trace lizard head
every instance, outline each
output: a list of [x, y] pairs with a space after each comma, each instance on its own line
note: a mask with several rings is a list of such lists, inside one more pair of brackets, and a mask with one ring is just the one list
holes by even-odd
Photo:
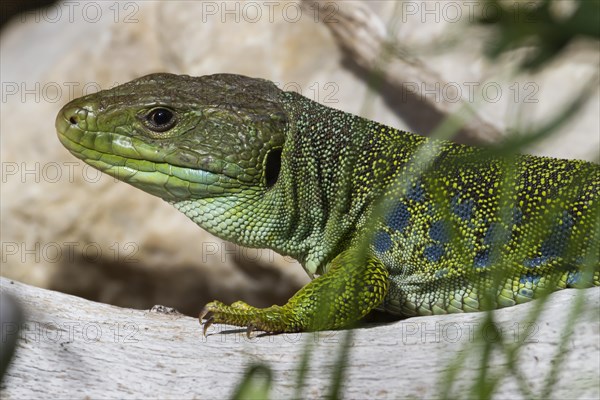
[[278, 177], [287, 123], [286, 115], [279, 100], [281, 91], [269, 81], [230, 74], [223, 74], [195, 77], [159, 73], [145, 76], [114, 88], [75, 99], [62, 108], [56, 119], [56, 127], [59, 139], [70, 152], [95, 168], [152, 194], [174, 203], [183, 201], [253, 193], [266, 191], [274, 184]]
[[335, 125], [350, 118], [295, 93], [280, 90], [270, 81], [229, 74], [193, 77], [160, 73], [146, 76], [108, 90], [102, 91], [73, 100], [61, 109], [56, 119], [56, 127], [59, 139], [72, 154], [101, 171], [169, 202], [204, 229], [226, 240], [252, 247], [268, 247], [303, 260], [308, 258], [313, 250], [322, 260], [328, 255], [319, 247], [328, 209], [337, 210], [344, 208], [332, 203], [345, 201], [335, 176], [345, 173], [345, 169], [335, 167], [351, 136]]

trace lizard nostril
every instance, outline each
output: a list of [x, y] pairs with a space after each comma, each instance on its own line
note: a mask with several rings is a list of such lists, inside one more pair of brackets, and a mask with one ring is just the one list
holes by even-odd
[[89, 111], [85, 108], [78, 106], [74, 106], [68, 105], [63, 109], [62, 114], [65, 122], [68, 122], [69, 125], [74, 128], [87, 129], [87, 120]]

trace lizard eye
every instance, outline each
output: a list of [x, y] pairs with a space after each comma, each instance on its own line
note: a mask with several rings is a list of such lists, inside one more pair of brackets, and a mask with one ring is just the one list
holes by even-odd
[[160, 107], [159, 108], [155, 108], [149, 111], [145, 118], [145, 125], [150, 129], [156, 132], [162, 132], [166, 131], [170, 129], [175, 125], [176, 121], [175, 114], [170, 110], [166, 108]]

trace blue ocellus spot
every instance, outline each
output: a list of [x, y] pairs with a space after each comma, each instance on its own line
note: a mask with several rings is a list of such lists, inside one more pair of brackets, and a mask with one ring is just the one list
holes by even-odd
[[387, 225], [392, 229], [401, 232], [408, 226], [410, 219], [411, 214], [406, 204], [402, 202], [398, 202], [390, 212], [386, 219]]
[[531, 283], [535, 285], [537, 285], [538, 284], [540, 280], [540, 276], [536, 274], [527, 273], [527, 274], [521, 276], [519, 281], [520, 281], [521, 284]]
[[407, 197], [409, 199], [417, 202], [421, 202], [425, 201], [425, 190], [424, 190], [420, 181], [418, 181], [408, 190]]
[[557, 257], [563, 255], [571, 235], [572, 228], [575, 223], [574, 219], [568, 212], [564, 212], [560, 223], [554, 226], [550, 234], [542, 244], [540, 250], [543, 256], [552, 257]]
[[387, 232], [383, 231], [379, 231], [374, 235], [373, 242], [374, 250], [380, 253], [384, 253], [390, 249], [392, 245], [392, 241], [390, 236]]
[[519, 294], [524, 297], [532, 298], [534, 297], [534, 293], [533, 290], [526, 288], [522, 288], [520, 289], [519, 290]]
[[488, 228], [483, 239], [483, 243], [487, 245], [491, 245], [495, 243], [505, 244], [510, 238], [511, 234], [509, 230], [504, 227], [499, 223], [493, 221]]
[[468, 220], [472, 218], [475, 206], [475, 201], [472, 199], [461, 200], [458, 195], [452, 198], [451, 204], [452, 212], [459, 217], [464, 220]]
[[540, 257], [528, 258], [524, 260], [524, 266], [528, 268], [536, 268], [544, 265], [551, 260], [551, 258], [546, 256], [542, 256]]
[[444, 247], [440, 244], [435, 244], [427, 246], [424, 250], [424, 255], [429, 261], [433, 262], [437, 262], [443, 256], [444, 252]]
[[445, 243], [449, 241], [450, 235], [449, 228], [447, 224], [444, 220], [438, 220], [431, 224], [429, 231], [429, 235], [432, 240], [438, 241], [442, 243]]
[[485, 268], [489, 266], [490, 258], [490, 250], [488, 249], [487, 249], [479, 251], [475, 256], [474, 259], [474, 264], [475, 268], [479, 269], [480, 268]]

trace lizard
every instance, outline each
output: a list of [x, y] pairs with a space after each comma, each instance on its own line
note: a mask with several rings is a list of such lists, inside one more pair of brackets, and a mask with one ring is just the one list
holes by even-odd
[[227, 241], [255, 248], [268, 248], [298, 260], [312, 280], [283, 304], [260, 309], [239, 301], [229, 305], [216, 301], [206, 304], [200, 315], [200, 323], [205, 317], [204, 332], [213, 323], [225, 323], [268, 332], [315, 331], [351, 327], [375, 309], [399, 317], [480, 311], [516, 305], [562, 288], [600, 286], [600, 165], [592, 162], [517, 154], [498, 155], [485, 149], [422, 136], [397, 129], [320, 104], [294, 92], [280, 90], [272, 81], [232, 74], [219, 74], [196, 77], [156, 72], [122, 85], [75, 99], [61, 109], [56, 119], [57, 137], [72, 154], [97, 169], [167, 201], [205, 230]]

